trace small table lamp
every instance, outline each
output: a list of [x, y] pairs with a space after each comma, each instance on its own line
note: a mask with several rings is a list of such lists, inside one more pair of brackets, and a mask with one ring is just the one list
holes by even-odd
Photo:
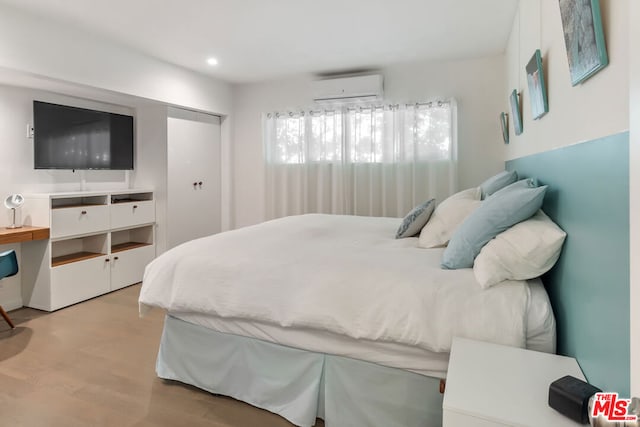
[[7, 197], [4, 202], [5, 207], [12, 210], [12, 224], [6, 228], [13, 229], [22, 227], [22, 225], [16, 225], [16, 209], [20, 207], [24, 202], [24, 197], [20, 194], [14, 194]]

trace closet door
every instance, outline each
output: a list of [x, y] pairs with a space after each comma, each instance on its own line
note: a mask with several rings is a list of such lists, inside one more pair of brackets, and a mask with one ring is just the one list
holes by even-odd
[[220, 117], [174, 109], [169, 112], [168, 125], [168, 221], [167, 232], [168, 248], [193, 239], [217, 233], [221, 231], [221, 181], [220, 152], [221, 146]]

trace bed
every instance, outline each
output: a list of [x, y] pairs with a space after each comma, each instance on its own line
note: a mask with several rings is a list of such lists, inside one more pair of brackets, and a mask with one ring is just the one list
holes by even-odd
[[439, 267], [443, 249], [418, 249], [415, 238], [393, 239], [399, 219], [312, 214], [285, 218], [188, 242], [159, 256], [147, 267], [140, 296], [141, 315], [154, 306], [168, 311], [157, 363], [158, 376], [194, 385], [211, 392], [228, 395], [281, 415], [296, 425], [311, 426], [319, 416], [329, 426], [438, 426], [441, 422], [441, 397], [438, 388], [440, 378], [445, 378], [452, 336], [459, 336], [548, 352], [555, 352], [555, 322], [546, 292], [539, 280], [507, 281], [485, 290], [479, 288], [471, 269], [444, 270]]

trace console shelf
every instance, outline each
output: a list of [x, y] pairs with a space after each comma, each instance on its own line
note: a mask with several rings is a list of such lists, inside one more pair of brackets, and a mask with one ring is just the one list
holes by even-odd
[[52, 258], [51, 265], [52, 263], [52, 267], [55, 267], [67, 264], [85, 260], [97, 257], [104, 255], [105, 254], [91, 252], [81, 251], [83, 252], [71, 253], [73, 254], [64, 255]]
[[111, 253], [116, 253], [132, 249], [139, 248], [147, 246], [151, 246], [151, 244], [149, 243], [131, 242], [125, 242], [127, 243], [116, 244], [118, 245], [113, 245], [111, 249]]
[[49, 225], [52, 238], [23, 247], [23, 261], [35, 267], [23, 270], [23, 298], [26, 306], [47, 311], [52, 311], [140, 282], [146, 265], [155, 257], [155, 203], [153, 190], [129, 189], [125, 190], [57, 193], [27, 195], [23, 212], [35, 221]]
[[96, 203], [87, 204], [85, 203], [75, 203], [73, 204], [53, 206], [52, 205], [52, 210], [63, 209], [70, 208], [85, 207], [98, 206], [102, 206], [102, 204]]

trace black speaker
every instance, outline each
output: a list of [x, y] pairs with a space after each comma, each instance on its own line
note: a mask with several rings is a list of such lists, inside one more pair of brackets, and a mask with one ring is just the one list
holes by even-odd
[[569, 418], [577, 422], [584, 424], [589, 423], [589, 419], [588, 406], [590, 397], [601, 390], [594, 386], [572, 376], [565, 376], [551, 383], [549, 388], [548, 401], [549, 406]]

